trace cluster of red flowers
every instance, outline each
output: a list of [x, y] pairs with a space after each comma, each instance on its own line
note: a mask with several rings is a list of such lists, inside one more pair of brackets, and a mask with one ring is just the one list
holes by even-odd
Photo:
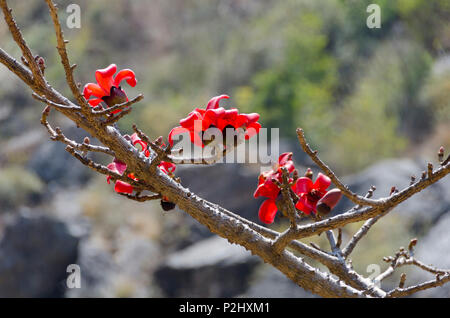
[[[294, 185], [291, 188], [296, 195], [298, 200], [295, 204], [296, 208], [306, 214], [317, 213], [325, 214], [331, 211], [341, 198], [341, 193], [339, 189], [327, 190], [331, 183], [331, 179], [321, 173], [319, 173], [315, 182], [312, 181], [312, 172], [308, 170], [305, 177], [298, 178]], [[269, 224], [273, 223], [276, 214], [278, 210], [277, 204], [277, 200], [280, 194], [280, 189], [275, 181], [282, 182], [282, 168], [286, 168], [289, 174], [293, 173], [295, 169], [292, 159], [292, 153], [284, 153], [279, 157], [277, 165], [272, 170], [262, 173], [259, 177], [258, 187], [254, 193], [255, 198], [260, 196], [268, 198], [261, 205], [259, 211], [259, 217], [262, 222]], [[289, 181], [292, 182], [294, 178], [290, 178]]]
[[[241, 113], [235, 108], [227, 110], [219, 106], [220, 100], [230, 98], [226, 95], [212, 97], [205, 109], [196, 108], [185, 118], [180, 120], [180, 126], [173, 128], [170, 132], [168, 138], [170, 145], [173, 146], [173, 137], [178, 134], [189, 133], [191, 141], [197, 146], [204, 147], [203, 133], [210, 128], [218, 128], [224, 136], [227, 128], [237, 130], [243, 128], [246, 140], [259, 133], [261, 126], [258, 120], [260, 115], [256, 113], [245, 114]], [[320, 172], [315, 182], [312, 181], [312, 173], [309, 169], [304, 177], [298, 178], [291, 188], [296, 195], [295, 200], [295, 207], [306, 214], [317, 213], [326, 214], [337, 204], [341, 196], [340, 189], [327, 190], [332, 181]], [[124, 80], [133, 88], [137, 83], [135, 73], [129, 69], [120, 70], [114, 77], [118, 67], [114, 64], [110, 64], [107, 68], [96, 70], [95, 75], [97, 83], [86, 83], [82, 93], [92, 107], [97, 107], [102, 101], [109, 107], [128, 101], [128, 97], [119, 84]], [[255, 198], [261, 196], [267, 198], [259, 208], [259, 217], [262, 222], [269, 224], [273, 222], [278, 209], [277, 200], [280, 195], [280, 189], [278, 184], [282, 183], [282, 168], [286, 168], [290, 176], [295, 169], [292, 159], [292, 153], [284, 153], [279, 157], [277, 165], [271, 170], [263, 173], [259, 176], [258, 186], [254, 194]], [[135, 134], [131, 136], [125, 136], [134, 146], [144, 153], [146, 157], [150, 156], [148, 145]], [[128, 168], [126, 164], [115, 158], [106, 168], [122, 176]], [[116, 179], [115, 186], [115, 192], [130, 194], [134, 191], [132, 184]], [[176, 168], [175, 164], [162, 161], [158, 166], [163, 172], [172, 177]], [[171, 209], [175, 205], [163, 197], [161, 206], [165, 209]], [[133, 173], [129, 173], [128, 177], [134, 180], [138, 180]], [[289, 182], [293, 183], [293, 178], [289, 176]], [[108, 176], [107, 181], [109, 185], [111, 177]], [[120, 109], [113, 112], [119, 113]], [[93, 95], [96, 98], [90, 99]]]
[[[129, 136], [126, 135], [125, 138], [129, 140], [136, 148], [143, 152], [146, 157], [150, 157], [150, 151], [149, 151], [147, 143], [143, 141], [134, 133], [133, 135]], [[106, 167], [110, 170], [118, 174], [123, 175], [127, 168], [127, 165], [116, 158]], [[129, 194], [133, 193], [134, 189], [132, 185], [126, 182], [120, 180], [116, 180], [114, 188], [116, 192]], [[175, 164], [169, 162], [161, 161], [158, 166], [161, 170], [161, 171], [170, 176], [173, 177], [176, 168]], [[175, 206], [169, 202], [168, 198], [162, 197], [161, 204], [165, 210]], [[133, 173], [129, 173], [128, 177], [134, 180], [138, 180]], [[111, 176], [108, 176], [107, 179], [108, 185], [110, 182]]]
[[218, 128], [224, 136], [224, 130], [228, 128], [236, 129], [241, 128], [245, 129], [245, 139], [248, 139], [255, 135], [259, 132], [261, 125], [257, 122], [259, 118], [259, 114], [255, 113], [247, 114], [240, 114], [236, 108], [226, 110], [222, 107], [219, 107], [219, 103], [221, 99], [227, 99], [230, 97], [226, 95], [221, 95], [212, 98], [207, 104], [206, 109], [196, 108], [185, 118], [179, 121], [180, 126], [173, 128], [168, 137], [170, 145], [173, 145], [173, 136], [184, 133], [189, 133], [191, 141], [196, 145], [202, 147], [206, 146], [202, 138], [203, 132], [210, 128]]

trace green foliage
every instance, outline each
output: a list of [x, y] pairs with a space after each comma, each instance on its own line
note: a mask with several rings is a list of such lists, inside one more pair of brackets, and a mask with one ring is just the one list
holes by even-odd
[[[272, 21], [263, 23], [273, 23], [268, 28], [277, 30], [282, 49], [280, 61], [271, 67], [261, 71], [254, 76], [249, 86], [241, 88], [245, 90], [250, 103], [249, 108], [260, 113], [263, 126], [280, 128], [282, 135], [294, 136], [296, 127], [302, 127], [311, 132], [316, 142], [329, 132], [329, 126], [333, 117], [331, 109], [334, 101], [333, 95], [337, 82], [337, 67], [335, 59], [326, 51], [330, 40], [325, 31], [323, 19], [315, 8], [293, 5], [282, 8], [289, 11], [290, 20], [285, 21], [282, 14]], [[238, 96], [242, 94], [238, 90]]]
[[17, 166], [10, 166], [0, 169], [0, 205], [4, 208], [10, 208], [29, 203], [33, 195], [39, 195], [43, 189], [43, 182], [33, 173], [24, 169], [23, 167]]
[[[389, 41], [378, 48], [372, 59], [368, 61], [366, 68], [359, 79], [353, 94], [343, 101], [343, 107], [337, 122], [338, 129], [330, 148], [330, 155], [341, 164], [342, 168], [347, 171], [365, 166], [382, 158], [394, 156], [407, 145], [407, 136], [414, 136], [418, 131], [423, 132], [430, 128], [432, 118], [428, 121], [424, 121], [425, 116], [431, 117], [426, 105], [420, 103], [417, 93], [427, 75], [429, 68], [429, 56], [423, 49], [408, 41], [396, 41]], [[400, 134], [401, 130], [405, 134]]]

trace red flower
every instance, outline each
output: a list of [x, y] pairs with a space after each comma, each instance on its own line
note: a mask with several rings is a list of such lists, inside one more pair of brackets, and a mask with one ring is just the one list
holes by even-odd
[[227, 99], [230, 97], [226, 95], [221, 95], [212, 98], [208, 103], [206, 109], [197, 108], [193, 111], [185, 118], [180, 121], [180, 126], [173, 128], [168, 137], [170, 145], [173, 146], [173, 136], [179, 134], [189, 132], [191, 141], [198, 146], [203, 147], [202, 133], [211, 127], [217, 128], [223, 132], [227, 128], [232, 128], [236, 129], [241, 128], [245, 128], [245, 139], [248, 139], [259, 132], [261, 125], [257, 122], [259, 118], [259, 114], [255, 113], [247, 114], [240, 114], [236, 108], [226, 110], [222, 107], [219, 107], [219, 103], [221, 99]]
[[[117, 173], [121, 175], [126, 171], [127, 165], [124, 163], [120, 161], [115, 158], [112, 163], [108, 164], [107, 168], [112, 171]], [[124, 193], [131, 194], [133, 191], [133, 186], [128, 183], [124, 182], [120, 180], [116, 180], [115, 185], [115, 191], [119, 193]], [[107, 182], [109, 185], [111, 177], [111, 176], [107, 176]], [[133, 178], [135, 177], [130, 174], [129, 173], [129, 177], [135, 179]]]
[[309, 215], [312, 212], [316, 213], [316, 208], [318, 201], [324, 197], [327, 192], [327, 188], [330, 186], [331, 182], [330, 178], [326, 176], [319, 172], [317, 179], [314, 183], [310, 178], [306, 177], [299, 178], [296, 183], [296, 187], [295, 191], [300, 200], [296, 204], [296, 209], [300, 210]]
[[[144, 151], [144, 155], [149, 158], [150, 152], [148, 149], [148, 145], [138, 137], [136, 133], [135, 133], [129, 137], [133, 145], [141, 151]], [[112, 163], [107, 166], [108, 169], [121, 175], [126, 171], [127, 165], [120, 161], [115, 158]], [[133, 186], [123, 181], [117, 180], [115, 184], [115, 191], [119, 193], [126, 193], [130, 194], [134, 191]], [[176, 168], [175, 164], [169, 162], [161, 161], [158, 167], [165, 173], [170, 176], [172, 176]], [[137, 181], [138, 179], [131, 173], [127, 176]], [[108, 185], [110, 182], [111, 176], [108, 176], [107, 179]]]
[[324, 215], [328, 214], [336, 205], [339, 201], [342, 196], [341, 190], [337, 189], [333, 189], [329, 191], [318, 201], [316, 206], [316, 210], [319, 214]]
[[292, 153], [284, 153], [279, 156], [278, 162], [272, 170], [262, 173], [259, 177], [258, 187], [254, 193], [254, 198], [261, 196], [269, 198], [261, 204], [258, 215], [261, 221], [265, 223], [269, 224], [273, 223], [276, 213], [278, 209], [276, 205], [276, 200], [280, 192], [280, 188], [273, 182], [273, 179], [277, 180], [282, 183], [282, 172], [281, 168], [286, 168], [290, 174], [296, 169], [292, 160]]
[[[116, 73], [117, 67], [115, 64], [111, 64], [106, 68], [97, 70], [95, 73], [97, 83], [89, 83], [84, 86], [83, 94], [86, 99], [89, 99], [93, 94], [96, 98], [88, 100], [89, 104], [94, 107], [103, 101], [110, 107], [114, 105], [126, 102], [128, 99], [125, 93], [119, 85], [124, 79], [130, 86], [134, 87], [137, 83], [135, 73], [129, 69], [124, 69], [118, 72], [115, 77], [112, 76]], [[122, 110], [117, 110], [112, 113], [119, 113]]]
[[[320, 172], [314, 184], [310, 177], [305, 177], [299, 178], [295, 184], [291, 189], [298, 195], [298, 200], [294, 207], [309, 215], [311, 212], [323, 214], [327, 214], [334, 208], [341, 198], [342, 194], [339, 189], [327, 190], [331, 183], [331, 179], [321, 173]], [[276, 202], [281, 190], [273, 180], [278, 180], [281, 184], [282, 180], [282, 173], [281, 168], [285, 167], [289, 173], [294, 172], [295, 168], [292, 159], [292, 153], [283, 153], [278, 159], [278, 163], [272, 170], [262, 173], [259, 177], [259, 182], [258, 187], [254, 193], [255, 198], [261, 196], [269, 198], [260, 205], [258, 214], [261, 221], [267, 224], [272, 224], [278, 210]], [[308, 168], [307, 175], [312, 177], [312, 173]], [[292, 178], [290, 178], [289, 182], [292, 182]]]

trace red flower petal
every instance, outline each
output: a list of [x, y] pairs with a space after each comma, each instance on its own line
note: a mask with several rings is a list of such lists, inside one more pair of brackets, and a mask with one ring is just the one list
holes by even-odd
[[236, 119], [231, 123], [230, 124], [234, 126], [236, 129], [248, 124], [248, 119], [246, 114], [239, 114]]
[[133, 146], [135, 142], [139, 140], [141, 140], [137, 134], [138, 133], [134, 133], [130, 136]]
[[280, 155], [278, 161], [279, 165], [281, 166], [285, 165], [288, 161], [292, 160], [292, 156], [293, 156], [292, 152], [287, 152]]
[[246, 114], [247, 120], [248, 120], [248, 124], [249, 124], [257, 122], [260, 117], [261, 116], [257, 113], [249, 113], [251, 114]]
[[109, 94], [109, 91], [107, 92], [101, 87], [97, 84], [93, 83], [88, 83], [84, 86], [83, 90], [83, 94], [86, 99], [88, 99], [93, 95], [96, 97], [100, 98], [104, 96]]
[[206, 109], [196, 108], [193, 110], [197, 112], [202, 116], [204, 116], [205, 112], [206, 114]]
[[107, 168], [111, 171], [112, 171], [116, 173], [119, 173], [117, 169], [116, 164], [113, 162], [109, 164], [108, 163]]
[[114, 86], [118, 87], [120, 84], [122, 80], [126, 80], [127, 83], [132, 87], [136, 86], [137, 82], [135, 75], [135, 74], [132, 70], [128, 69], [124, 69], [120, 71], [119, 71], [117, 75], [115, 76], [114, 81]]
[[189, 133], [189, 131], [188, 129], [184, 127], [179, 126], [174, 128], [169, 132], [168, 139], [170, 146], [173, 146], [173, 136], [176, 135], [185, 133]]
[[313, 210], [310, 205], [311, 204], [307, 204], [307, 202], [305, 198], [303, 197], [301, 197], [297, 203], [295, 205], [298, 210], [302, 211], [306, 214], [309, 215]]
[[287, 172], [292, 173], [295, 169], [295, 167], [293, 161], [289, 161], [283, 166], [289, 171]]
[[221, 96], [216, 96], [211, 99], [208, 103], [206, 109], [206, 110], [210, 109], [214, 109], [219, 107], [219, 103], [221, 99], [227, 99], [230, 97], [227, 95], [219, 95]]
[[158, 166], [163, 172], [167, 174], [172, 173], [175, 171], [176, 167], [176, 165], [172, 163], [163, 161], [161, 161], [161, 162]]
[[128, 166], [124, 163], [116, 159], [114, 159], [112, 163], [110, 163], [107, 167], [108, 169], [121, 175], [124, 173], [127, 167]]
[[323, 203], [327, 205], [330, 209], [330, 210], [334, 208], [340, 200], [342, 196], [342, 194], [340, 190], [338, 189], [333, 189], [329, 191], [316, 203], [318, 204]]
[[223, 125], [222, 120], [219, 124], [219, 119], [223, 119], [223, 118], [225, 114], [225, 109], [221, 107], [213, 109], [207, 109], [204, 115], [202, 129], [205, 130], [211, 126], [212, 125], [216, 126], [217, 128], [221, 130], [221, 126], [220, 128], [219, 126]]
[[147, 154], [148, 150], [147, 149], [147, 143], [143, 141], [138, 137], [137, 133], [134, 133], [130, 136], [133, 146], [135, 146], [137, 149], [136, 144], [139, 144], [141, 148], [140, 152], [145, 150], [145, 154], [148, 158]]
[[190, 133], [190, 138], [192, 143], [197, 146], [202, 147], [202, 148], [206, 146], [203, 143], [202, 139], [199, 134], [192, 131]]
[[313, 186], [314, 189], [318, 189], [322, 191], [326, 191], [326, 189], [330, 186], [331, 182], [331, 179], [325, 175], [321, 173], [319, 173], [317, 178]]
[[260, 125], [257, 121], [256, 123], [253, 123], [247, 126], [247, 129], [245, 133], [245, 139], [247, 140], [254, 136], [254, 135], [258, 134], [260, 129], [261, 129], [261, 123]]
[[103, 69], [100, 69], [96, 71], [95, 75], [97, 82], [103, 90], [105, 90], [109, 95], [110, 90], [113, 85], [113, 76], [117, 69], [117, 66], [114, 64], [110, 64], [107, 68]]
[[267, 198], [276, 199], [280, 191], [279, 187], [270, 180], [268, 179], [263, 183], [258, 186], [254, 193], [254, 197], [256, 198], [260, 196], [267, 197]]
[[200, 122], [203, 118], [201, 114], [196, 111], [192, 111], [186, 118], [180, 120], [180, 122], [179, 122], [181, 126], [189, 129], [193, 129], [194, 127], [195, 121], [200, 120]]
[[129, 184], [125, 182], [118, 180], [115, 184], [115, 191], [119, 193], [126, 193], [131, 194], [133, 191], [133, 187]]
[[96, 98], [97, 99], [92, 99], [88, 101], [89, 104], [94, 107], [101, 103], [103, 100], [99, 98], [98, 99]]
[[307, 193], [311, 191], [313, 187], [313, 183], [310, 178], [304, 177], [302, 177], [298, 179], [296, 183], [296, 193], [299, 194], [303, 193]]
[[268, 199], [261, 204], [258, 215], [259, 215], [259, 219], [264, 223], [269, 224], [273, 223], [275, 216], [277, 212], [277, 207], [274, 200]]
[[237, 112], [239, 111], [235, 108], [227, 110], [226, 110], [224, 115], [223, 117], [228, 120], [233, 121], [236, 119], [239, 112]]

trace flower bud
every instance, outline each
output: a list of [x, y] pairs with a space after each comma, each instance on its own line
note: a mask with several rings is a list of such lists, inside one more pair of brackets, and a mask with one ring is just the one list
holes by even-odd
[[316, 209], [316, 211], [321, 215], [325, 215], [329, 213], [337, 204], [343, 195], [339, 189], [333, 189], [329, 191], [317, 202]]
[[44, 76], [45, 67], [46, 69], [45, 62], [44, 58], [38, 55], [35, 57], [35, 61], [38, 65], [38, 66]]
[[311, 169], [312, 168], [308, 168], [306, 171], [304, 176], [312, 180], [313, 178], [313, 173]]
[[444, 157], [444, 151], [445, 151], [443, 146], [441, 146], [438, 152], [438, 158], [440, 162], [442, 162]]
[[[121, 88], [120, 86], [118, 87], [113, 86], [110, 88], [110, 92], [109, 96], [104, 96], [101, 98], [109, 107], [113, 106], [117, 104], [121, 104], [127, 102], [127, 97], [125, 93]], [[118, 111], [114, 111], [114, 113], [120, 112], [120, 110], [116, 110]]]
[[174, 209], [176, 205], [177, 204], [168, 201], [162, 200], [161, 201], [161, 206], [164, 211], [169, 211]]

